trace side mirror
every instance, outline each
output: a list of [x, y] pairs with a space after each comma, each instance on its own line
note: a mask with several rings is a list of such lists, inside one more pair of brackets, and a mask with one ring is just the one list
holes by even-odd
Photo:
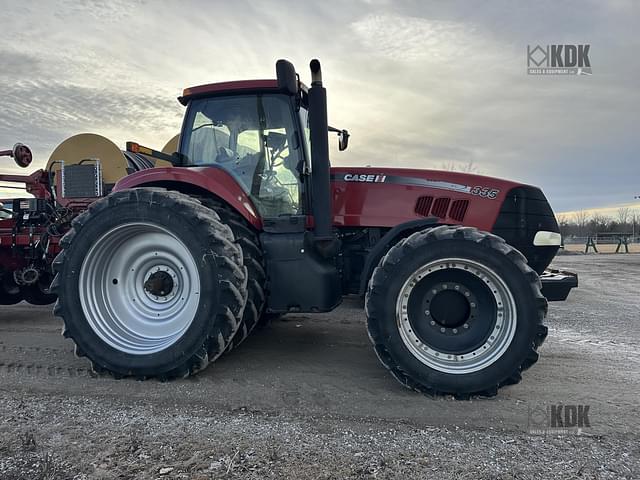
[[276, 62], [276, 72], [278, 88], [287, 94], [293, 96], [298, 94], [298, 78], [293, 64], [286, 60], [281, 59]]
[[338, 134], [338, 145], [339, 151], [343, 151], [347, 149], [348, 145], [348, 142], [350, 135], [346, 129], [341, 130], [337, 128], [329, 126], [328, 129], [329, 132], [333, 132]]
[[23, 168], [27, 168], [31, 163], [33, 158], [30, 148], [26, 145], [20, 143], [16, 143], [13, 148], [12, 153], [13, 158], [17, 165]]
[[348, 145], [348, 142], [350, 135], [347, 130], [343, 130], [338, 133], [338, 143], [339, 151], [343, 151], [347, 149]]

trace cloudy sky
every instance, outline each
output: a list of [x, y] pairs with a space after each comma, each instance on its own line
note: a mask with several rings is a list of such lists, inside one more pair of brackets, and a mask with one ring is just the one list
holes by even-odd
[[[284, 57], [294, 62], [303, 80], [308, 82], [308, 60], [320, 57], [329, 94], [329, 116], [331, 124], [351, 130], [350, 149], [332, 156], [333, 164], [438, 168], [444, 165], [472, 163], [483, 174], [511, 178], [542, 186], [557, 212], [632, 204], [634, 195], [640, 195], [640, 34], [640, 1], [445, 2], [403, 1], [203, 1], [79, 1], [40, 2], [0, 0], [3, 24], [0, 46], [0, 148], [10, 148], [16, 140], [30, 144], [41, 167], [55, 146], [66, 137], [81, 132], [101, 133], [121, 145], [130, 139], [159, 148], [179, 130], [183, 109], [175, 99], [186, 86], [225, 80], [274, 77], [274, 60]], [[593, 76], [527, 76], [526, 71], [527, 44], [589, 44]]]

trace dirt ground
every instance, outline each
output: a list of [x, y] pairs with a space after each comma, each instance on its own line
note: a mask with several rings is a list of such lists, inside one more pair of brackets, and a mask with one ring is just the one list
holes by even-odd
[[[26, 305], [1, 308], [0, 317], [0, 479], [91, 478], [432, 478], [515, 479], [544, 478], [640, 478], [640, 255], [560, 256], [554, 266], [579, 272], [581, 285], [566, 302], [552, 304], [547, 322], [551, 330], [538, 363], [524, 375], [523, 383], [502, 389], [496, 398], [465, 401], [426, 397], [401, 388], [379, 364], [368, 341], [359, 301], [351, 298], [333, 314], [288, 316], [252, 336], [247, 342], [195, 378], [167, 383], [117, 380], [92, 376], [87, 361], [73, 357], [73, 344], [60, 336], [60, 324], [47, 309]], [[559, 405], [588, 405], [588, 424], [579, 432], [546, 429], [534, 435], [529, 429], [544, 424], [544, 410]]]

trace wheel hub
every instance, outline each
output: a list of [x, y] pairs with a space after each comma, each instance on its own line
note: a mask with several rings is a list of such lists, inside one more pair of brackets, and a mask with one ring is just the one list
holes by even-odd
[[448, 373], [468, 373], [482, 369], [496, 361], [508, 347], [515, 332], [517, 321], [515, 301], [509, 289], [499, 275], [487, 266], [471, 260], [454, 258], [433, 261], [421, 267], [409, 276], [399, 293], [396, 308], [396, 319], [402, 341], [411, 353], [421, 362], [437, 370]]
[[179, 284], [176, 272], [170, 267], [166, 265], [161, 265], [153, 267], [145, 274], [143, 287], [145, 292], [150, 299], [160, 303], [168, 301], [174, 297], [179, 289]]
[[468, 329], [468, 324], [477, 306], [474, 298], [469, 290], [463, 285], [456, 283], [443, 283], [436, 286], [428, 292], [425, 298], [426, 307], [425, 314], [429, 321], [436, 322], [433, 326], [456, 330], [466, 324]]

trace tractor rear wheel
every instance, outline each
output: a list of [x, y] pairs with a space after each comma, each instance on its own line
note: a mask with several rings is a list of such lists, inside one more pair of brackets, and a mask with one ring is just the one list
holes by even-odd
[[266, 274], [263, 255], [257, 233], [240, 214], [226, 204], [216, 199], [209, 197], [199, 197], [200, 201], [207, 207], [215, 211], [224, 223], [230, 227], [234, 235], [236, 243], [243, 252], [243, 264], [246, 268], [248, 278], [247, 285], [248, 295], [240, 326], [226, 350], [230, 351], [239, 346], [255, 328], [264, 312], [266, 300], [265, 288], [266, 282]]
[[531, 366], [538, 358], [536, 350], [546, 335], [547, 329], [542, 325], [547, 309], [546, 299], [541, 294], [539, 277], [526, 263], [524, 256], [497, 236], [468, 227], [441, 226], [415, 233], [392, 247], [375, 270], [370, 281], [366, 299], [369, 335], [379, 359], [403, 385], [414, 390], [434, 394], [452, 394], [462, 399], [472, 395], [493, 396], [501, 386], [520, 382], [522, 371]]
[[242, 253], [235, 243], [231, 229], [221, 221], [217, 214], [187, 195], [160, 189], [139, 188], [117, 192], [97, 201], [73, 221], [72, 228], [60, 242], [63, 249], [53, 263], [57, 274], [51, 287], [59, 297], [54, 312], [64, 320], [64, 335], [75, 340], [78, 354], [88, 356], [97, 372], [109, 372], [115, 376], [156, 377], [162, 380], [187, 376], [200, 370], [223, 353], [238, 328], [247, 294], [246, 270], [242, 263]]

